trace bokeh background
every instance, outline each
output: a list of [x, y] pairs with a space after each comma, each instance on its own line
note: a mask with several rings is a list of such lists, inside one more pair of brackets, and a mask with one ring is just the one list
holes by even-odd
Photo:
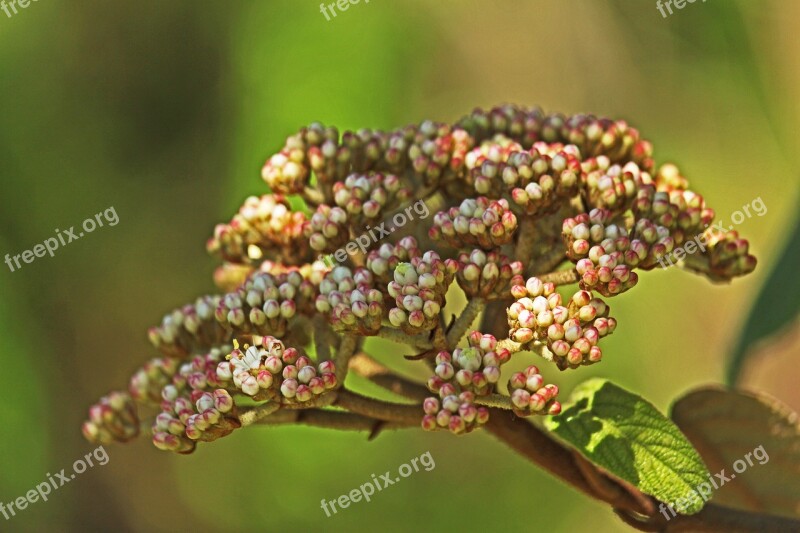
[[[263, 162], [296, 129], [315, 120], [345, 128], [391, 128], [427, 118], [450, 122], [475, 107], [513, 101], [565, 112], [589, 112], [628, 120], [654, 142], [657, 161], [677, 163], [723, 219], [760, 196], [769, 213], [745, 220], [739, 227], [760, 259], [755, 274], [722, 287], [676, 269], [645, 274], [636, 290], [612, 301], [620, 327], [606, 342], [604, 364], [555, 376], [564, 391], [592, 375], [610, 377], [667, 411], [672, 400], [698, 384], [723, 381], [724, 367], [752, 303], [797, 221], [800, 69], [800, 2], [699, 1], [663, 19], [652, 0], [580, 1], [370, 1], [326, 21], [314, 0], [248, 1], [149, 0], [129, 2], [47, 0], [33, 3], [10, 19], [0, 11], [0, 253], [15, 254], [113, 205], [121, 220], [12, 273], [0, 264], [0, 501], [11, 501], [92, 449], [78, 431], [89, 404], [110, 389], [124, 386], [130, 373], [154, 353], [144, 333], [168, 311], [212, 290], [213, 261], [203, 247], [215, 223], [229, 219], [246, 195], [266, 192], [258, 173]], [[544, 474], [483, 433], [462, 438], [411, 431], [383, 434], [370, 443], [361, 435], [283, 426], [246, 430], [186, 457], [158, 452], [145, 438], [128, 446], [109, 446], [110, 463], [93, 469], [0, 526], [1, 531], [302, 531], [306, 530], [471, 531], [542, 527], [557, 531], [624, 529], [611, 512]], [[771, 392], [796, 409], [800, 406], [796, 366], [800, 345], [795, 329], [761, 350], [770, 354], [746, 365], [744, 384]], [[416, 474], [375, 497], [326, 519], [319, 505], [429, 450], [436, 469]], [[403, 369], [391, 344], [374, 343], [382, 359]]]

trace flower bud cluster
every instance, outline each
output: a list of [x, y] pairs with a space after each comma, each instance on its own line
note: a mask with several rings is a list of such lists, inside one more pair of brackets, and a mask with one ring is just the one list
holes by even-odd
[[[364, 223], [373, 223], [384, 212], [394, 209], [410, 198], [412, 194], [411, 190], [395, 175], [391, 174], [371, 173], [367, 174], [351, 174], [344, 181], [336, 182], [333, 186], [334, 200], [337, 206], [341, 208], [346, 212], [350, 225], [360, 225]], [[320, 231], [324, 231], [324, 226]]]
[[[465, 162], [466, 168], [465, 179], [467, 192], [474, 189], [478, 194], [494, 198], [501, 197], [506, 189], [498, 178], [498, 169], [504, 168], [507, 162], [512, 155], [523, 151], [522, 146], [516, 142], [499, 134], [490, 141], [485, 141], [468, 153]], [[453, 193], [456, 197], [463, 196], [465, 192], [463, 186], [458, 190], [447, 191]]]
[[429, 236], [435, 240], [443, 240], [455, 248], [461, 248], [467, 246], [479, 246], [487, 251], [511, 242], [517, 227], [517, 218], [510, 210], [507, 200], [502, 199], [492, 201], [485, 197], [464, 199], [459, 207], [453, 207], [448, 210], [439, 212], [434, 216], [433, 225], [429, 231]]
[[550, 144], [537, 142], [528, 150], [523, 150], [515, 143], [512, 149], [500, 147], [488, 150], [488, 154], [492, 156], [484, 159], [470, 171], [468, 180], [479, 194], [486, 194], [494, 197], [508, 194], [512, 202], [529, 215], [553, 212], [578, 193], [581, 177], [580, 155], [577, 148], [572, 145]]
[[345, 245], [350, 239], [350, 225], [347, 213], [342, 207], [331, 207], [326, 204], [320, 204], [310, 219], [304, 224], [304, 234], [309, 240], [309, 244], [312, 249], [319, 252], [332, 252]]
[[202, 355], [196, 355], [183, 362], [180, 366], [177, 373], [173, 376], [171, 385], [165, 387], [175, 387], [176, 391], [180, 393], [187, 391], [209, 391], [226, 385], [227, 379], [222, 377], [217, 374], [218, 365], [230, 351], [230, 346], [223, 346], [214, 348]]
[[528, 151], [512, 154], [506, 167], [498, 170], [499, 175], [510, 194], [512, 201], [530, 215], [553, 212], [578, 193], [581, 179], [580, 154], [575, 145], [561, 146], [538, 142]]
[[567, 256], [576, 263], [576, 269], [580, 277], [580, 287], [587, 290], [596, 290], [605, 297], [619, 294], [635, 286], [638, 281], [638, 275], [632, 270], [648, 257], [649, 246], [637, 239], [630, 240], [627, 231], [624, 227], [611, 223], [612, 214], [610, 210], [594, 208], [589, 214], [584, 213], [572, 218], [565, 219], [562, 225], [562, 235], [567, 248]]
[[519, 261], [513, 261], [496, 251], [486, 252], [476, 248], [469, 253], [465, 252], [460, 253], [457, 258], [458, 264], [458, 270], [456, 274], [456, 279], [459, 285], [469, 297], [479, 297], [489, 300], [507, 298], [511, 285], [521, 284], [525, 281], [521, 277], [523, 270], [523, 264]]
[[604, 155], [608, 156], [612, 162], [621, 162], [633, 161], [641, 168], [651, 171], [653, 164], [651, 143], [641, 138], [639, 132], [623, 121], [616, 121], [584, 114], [579, 114], [568, 117], [558, 113], [546, 114], [538, 107], [529, 108], [515, 105], [501, 105], [487, 111], [477, 109], [459, 121], [458, 125], [466, 130], [480, 143], [500, 133], [522, 144], [526, 149], [538, 141], [576, 145], [582, 154], [589, 157]]
[[675, 246], [680, 246], [687, 240], [692, 239], [703, 232], [711, 223], [714, 217], [714, 211], [707, 207], [702, 196], [689, 190], [676, 189], [669, 191], [657, 191], [655, 185], [647, 185], [640, 188], [633, 205], [633, 210], [638, 222], [643, 219], [650, 221], [652, 225], [665, 228], [674, 242]]
[[318, 291], [313, 282], [304, 278], [300, 271], [294, 270], [284, 274], [274, 276], [265, 272], [256, 272], [240, 288], [223, 296], [214, 312], [217, 321], [228, 330], [238, 333], [255, 333], [261, 335], [284, 335], [288, 330], [289, 322], [298, 312], [309, 313], [314, 309], [313, 304]]
[[620, 214], [627, 210], [632, 203], [643, 180], [650, 181], [649, 175], [642, 176], [643, 172], [636, 163], [629, 161], [623, 165], [611, 163], [610, 159], [604, 155], [593, 157], [581, 163], [584, 198], [587, 206], [609, 210], [615, 215]]
[[439, 390], [440, 398], [432, 397], [426, 398], [423, 403], [424, 414], [421, 424], [422, 428], [427, 431], [433, 431], [441, 429], [445, 429], [457, 435], [469, 433], [487, 422], [489, 417], [489, 411], [486, 407], [474, 405], [474, 393], [467, 391], [457, 394], [454, 385], [446, 383]]
[[[623, 164], [630, 161], [636, 164], [640, 169], [650, 172], [653, 168], [653, 148], [650, 142], [641, 138], [639, 131], [622, 120], [614, 120], [606, 118], [598, 118], [592, 115], [578, 114], [570, 117], [564, 121], [560, 132], [561, 142], [566, 142], [577, 145], [584, 156], [589, 157], [605, 155], [614, 163]], [[558, 120], [551, 120], [552, 124]]]
[[690, 254], [685, 257], [684, 263], [687, 268], [704, 274], [714, 281], [729, 281], [735, 277], [745, 275], [753, 271], [757, 262], [755, 256], [749, 254], [749, 242], [745, 239], [740, 238], [737, 231], [728, 231], [724, 233], [714, 232], [709, 229], [706, 233], [707, 242], [705, 251], [700, 251], [694, 254]]
[[245, 264], [256, 264], [265, 257], [279, 260], [287, 264], [300, 264], [311, 260], [310, 250], [303, 229], [307, 221], [304, 213], [292, 210], [288, 201], [284, 196], [277, 194], [268, 194], [260, 197], [252, 196], [247, 198], [229, 224], [217, 224], [214, 230], [214, 236], [206, 242], [208, 252], [232, 263]]
[[379, 130], [361, 129], [356, 132], [346, 130], [342, 135], [339, 146], [335, 150], [330, 147], [312, 148], [309, 153], [311, 167], [318, 179], [324, 186], [330, 183], [343, 180], [352, 173], [363, 173], [371, 170], [380, 171], [388, 170], [383, 159], [387, 152], [389, 134]]
[[294, 348], [285, 348], [281, 341], [272, 337], [264, 337], [259, 345], [245, 346], [243, 350], [237, 348], [231, 352], [227, 361], [219, 363], [216, 374], [223, 380], [231, 380], [236, 388], [257, 401], [271, 400], [286, 404], [306, 404], [325, 392], [335, 388], [338, 383], [335, 374], [335, 364], [331, 361], [321, 362], [315, 367], [310, 359]]
[[165, 316], [160, 325], [152, 328], [148, 332], [148, 336], [152, 344], [167, 356], [180, 358], [197, 351], [202, 350], [205, 346], [223, 343], [226, 337], [226, 331], [215, 318], [215, 311], [221, 303], [223, 297], [217, 296], [205, 296], [196, 300], [195, 304], [191, 304], [175, 310]]
[[189, 393], [179, 394], [173, 390], [165, 389], [164, 398], [161, 405], [162, 410], [156, 418], [152, 430], [153, 434], [152, 443], [161, 450], [187, 454], [194, 451], [197, 441], [209, 442], [228, 435], [234, 430], [241, 426], [236, 415], [234, 400], [225, 389], [216, 389], [211, 392], [194, 390]]
[[687, 190], [689, 186], [688, 180], [680, 173], [680, 171], [676, 165], [669, 163], [667, 163], [662, 165], [657, 169], [655, 177], [655, 183], [657, 190], [670, 192], [674, 190]]
[[384, 314], [384, 294], [375, 287], [372, 273], [367, 268], [357, 268], [354, 273], [349, 267], [338, 266], [326, 275], [320, 286], [320, 293], [316, 300], [316, 310], [327, 315], [334, 331], [355, 333], [366, 336], [375, 335], [381, 327], [381, 320]]
[[401, 239], [395, 244], [383, 243], [376, 249], [370, 251], [367, 256], [366, 263], [366, 267], [374, 276], [376, 280], [387, 285], [392, 278], [392, 273], [399, 263], [404, 262], [408, 262], [415, 258], [421, 257], [422, 253], [415, 238], [410, 235]]
[[466, 155], [473, 146], [474, 141], [464, 129], [454, 128], [447, 124], [424, 121], [414, 129], [414, 134], [408, 146], [408, 159], [413, 171], [425, 185], [444, 184], [454, 182], [463, 172], [463, 166]]
[[486, 161], [498, 165], [506, 162], [511, 154], [525, 150], [521, 144], [508, 137], [501, 134], [498, 134], [490, 140], [485, 140], [466, 154], [465, 161], [465, 165], [468, 172], [467, 179], [476, 189], [488, 190], [492, 191], [490, 181], [483, 184], [477, 184], [473, 179], [481, 175], [477, 171]]
[[552, 283], [545, 283], [533, 276], [523, 285], [514, 286], [511, 291], [516, 300], [507, 309], [508, 324], [510, 328], [509, 338], [526, 346], [535, 341], [545, 345], [547, 351], [561, 370], [596, 363], [602, 358], [602, 352], [598, 344], [600, 339], [613, 332], [616, 327], [616, 320], [608, 316], [609, 308], [601, 299], [592, 297], [591, 291], [580, 290], [571, 297], [567, 307], [563, 305], [561, 295], [557, 293]]
[[334, 159], [337, 153], [339, 134], [335, 127], [325, 127], [319, 123], [313, 123], [309, 127], [301, 129], [298, 133], [289, 137], [281, 151], [269, 158], [262, 169], [262, 177], [273, 192], [284, 194], [293, 194], [302, 192], [309, 181], [309, 172], [310, 168], [320, 169], [320, 174], [325, 175], [323, 171], [326, 162]]
[[560, 390], [553, 384], [544, 385], [544, 379], [536, 366], [530, 365], [522, 372], [514, 373], [509, 380], [508, 387], [511, 402], [514, 407], [513, 411], [518, 416], [522, 417], [539, 414], [544, 415], [558, 415], [561, 411], [561, 404], [555, 400]]
[[445, 295], [458, 267], [457, 262], [451, 259], [442, 260], [434, 251], [428, 251], [420, 258], [414, 258], [409, 262], [400, 263], [394, 268], [393, 280], [387, 285], [389, 296], [395, 299], [396, 307], [389, 310], [388, 319], [392, 325], [400, 328], [408, 334], [413, 335], [432, 330], [440, 323], [439, 313], [444, 303]]
[[162, 397], [161, 392], [163, 388], [172, 382], [173, 378], [178, 371], [179, 363], [177, 359], [164, 357], [162, 358], [153, 358], [137, 371], [131, 378], [129, 384], [129, 392], [133, 400], [142, 403], [159, 403]]
[[101, 398], [97, 404], [91, 406], [89, 410], [89, 420], [83, 423], [82, 430], [84, 437], [91, 442], [101, 444], [108, 444], [114, 442], [126, 442], [138, 436], [140, 429], [140, 425], [135, 405], [129, 395], [123, 392], [115, 391]]
[[458, 391], [470, 391], [480, 396], [487, 395], [496, 391], [496, 386], [501, 374], [501, 366], [510, 360], [511, 354], [509, 350], [504, 348], [497, 349], [497, 340], [494, 336], [473, 331], [467, 337], [469, 346], [465, 348], [458, 347], [451, 353], [447, 351], [440, 351], [436, 357], [435, 375], [430, 378], [427, 383], [428, 388], [431, 392], [439, 393], [444, 384], [455, 385]]

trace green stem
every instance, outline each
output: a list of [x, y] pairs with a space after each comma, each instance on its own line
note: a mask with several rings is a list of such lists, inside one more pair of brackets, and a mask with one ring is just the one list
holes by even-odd
[[476, 297], [471, 299], [461, 314], [452, 325], [446, 336], [447, 345], [450, 350], [454, 349], [472, 324], [483, 309], [486, 303], [484, 299]]

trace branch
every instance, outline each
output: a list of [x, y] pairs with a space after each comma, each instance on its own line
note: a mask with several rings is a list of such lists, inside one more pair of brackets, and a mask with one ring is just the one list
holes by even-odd
[[313, 318], [314, 330], [314, 340], [317, 358], [319, 362], [331, 359], [331, 351], [330, 349], [332, 336], [327, 319], [324, 314], [318, 314]]
[[350, 370], [363, 377], [369, 380], [388, 391], [415, 401], [421, 402], [431, 394], [424, 385], [419, 384], [395, 374], [389, 369], [373, 359], [365, 353], [361, 352], [353, 357], [350, 361]]
[[509, 397], [498, 394], [492, 394], [485, 396], [476, 396], [474, 402], [476, 404], [508, 410], [514, 409]]
[[336, 376], [339, 387], [343, 386], [348, 368], [348, 364], [349, 360], [358, 348], [360, 337], [352, 334], [344, 334], [340, 342], [334, 362], [336, 369]]
[[281, 411], [261, 419], [255, 424], [266, 426], [273, 426], [291, 424], [298, 424], [338, 430], [368, 431], [373, 434], [376, 430], [397, 429], [402, 429], [414, 427], [418, 427], [418, 423], [388, 422], [349, 412], [317, 409], [310, 409], [306, 410]]
[[574, 269], [552, 272], [536, 276], [544, 282], [551, 282], [558, 286], [559, 285], [569, 285], [578, 282], [580, 279], [577, 271]]
[[390, 340], [396, 343], [409, 345], [415, 348], [422, 349], [429, 349], [433, 347], [427, 335], [412, 336], [407, 334], [400, 330], [393, 327], [382, 326], [377, 334], [378, 337]]
[[335, 404], [355, 413], [382, 420], [412, 424], [420, 424], [423, 412], [420, 405], [402, 404], [387, 402], [371, 398], [343, 389], [338, 394]]
[[536, 242], [535, 240], [536, 228], [536, 219], [531, 216], [523, 216], [520, 221], [519, 228], [514, 254], [515, 259], [527, 265], [533, 253]]
[[278, 402], [270, 401], [269, 402], [244, 410], [240, 413], [238, 417], [242, 427], [251, 425], [257, 422], [261, 419], [274, 413], [280, 409], [280, 405]]
[[447, 334], [446, 339], [447, 346], [451, 350], [455, 348], [458, 343], [483, 309], [486, 301], [482, 298], [476, 297], [469, 300], [467, 305], [461, 314], [451, 326]]

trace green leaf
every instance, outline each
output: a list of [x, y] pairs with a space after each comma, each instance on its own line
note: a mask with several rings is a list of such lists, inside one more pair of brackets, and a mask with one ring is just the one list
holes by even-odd
[[785, 325], [796, 318], [800, 312], [800, 278], [797, 274], [797, 268], [800, 263], [800, 221], [795, 224], [793, 233], [789, 240], [785, 249], [766, 282], [749, 314], [746, 324], [740, 329], [741, 333], [737, 346], [729, 361], [726, 373], [728, 385], [736, 384], [750, 348], [760, 340], [777, 332]]
[[[714, 492], [715, 503], [756, 512], [796, 517], [800, 508], [800, 422], [796, 413], [774, 398], [761, 394], [753, 394], [729, 391], [716, 387], [707, 387], [690, 392], [675, 403], [672, 408], [671, 417], [695, 446], [708, 466], [715, 472], [725, 469], [726, 474], [734, 478]], [[737, 467], [741, 472], [733, 472]]]
[[708, 480], [709, 474], [700, 456], [676, 425], [663, 415], [650, 403], [638, 396], [604, 379], [595, 378], [584, 382], [576, 388], [562, 413], [547, 420], [546, 425], [554, 433], [577, 448], [588, 460], [620, 478], [634, 485], [643, 492], [672, 505], [681, 514], [693, 514], [701, 510], [704, 503], [695, 491], [696, 486]]

